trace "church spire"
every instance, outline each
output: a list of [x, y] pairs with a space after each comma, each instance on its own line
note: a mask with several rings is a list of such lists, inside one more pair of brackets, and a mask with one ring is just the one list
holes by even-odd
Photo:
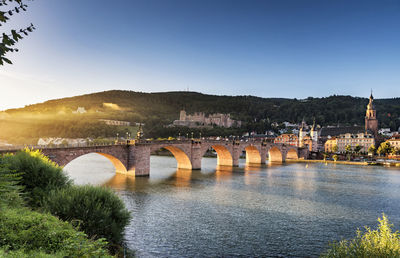
[[372, 95], [372, 90], [371, 88], [371, 93], [367, 107], [365, 119], [365, 131], [373, 133], [375, 137], [377, 136], [378, 126], [378, 121], [377, 119], [375, 107], [373, 101], [374, 103], [373, 93]]
[[311, 129], [311, 131], [315, 131], [316, 130], [315, 117], [313, 119], [313, 125]]

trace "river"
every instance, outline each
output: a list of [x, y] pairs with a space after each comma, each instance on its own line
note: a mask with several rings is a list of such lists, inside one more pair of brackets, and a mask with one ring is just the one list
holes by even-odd
[[177, 170], [175, 158], [171, 157], [152, 156], [150, 178], [136, 178], [115, 174], [113, 166], [108, 160], [98, 154], [88, 154], [73, 161], [64, 168], [77, 184], [93, 184], [111, 186], [121, 197], [132, 214], [132, 220], [126, 231], [125, 237], [128, 246], [135, 251], [138, 257], [225, 257], [248, 256], [279, 257], [316, 257], [327, 248], [330, 241], [354, 237], [357, 229], [366, 226], [376, 227], [378, 217], [384, 212], [396, 229], [400, 229], [400, 169], [394, 168], [356, 166], [315, 163], [311, 164], [299, 163], [287, 163], [282, 165], [246, 166], [243, 159], [237, 168], [217, 168], [215, 158], [203, 158], [201, 171]]

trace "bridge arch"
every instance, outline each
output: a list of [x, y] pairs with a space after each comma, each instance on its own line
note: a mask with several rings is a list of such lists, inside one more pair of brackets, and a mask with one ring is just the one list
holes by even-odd
[[71, 158], [67, 158], [60, 164], [58, 165], [65, 166], [67, 165], [78, 158], [82, 157], [88, 154], [97, 154], [102, 156], [108, 159], [113, 165], [115, 169], [115, 172], [118, 173], [126, 174], [127, 172], [126, 166], [120, 160], [114, 156], [109, 154], [98, 152], [88, 152], [80, 155], [72, 156], [68, 156]]
[[170, 145], [166, 145], [164, 146], [160, 146], [154, 147], [150, 150], [153, 151], [155, 151], [161, 149], [165, 149], [172, 153], [175, 158], [177, 162], [177, 168], [182, 169], [192, 169], [192, 164], [189, 157], [184, 150], [179, 147]]
[[261, 153], [260, 149], [255, 146], [251, 144], [247, 145], [241, 146], [240, 151], [241, 154], [244, 150], [246, 153], [246, 164], [261, 164]]
[[226, 146], [216, 143], [218, 144], [212, 144], [206, 145], [206, 144], [202, 146], [201, 157], [203, 157], [206, 153], [208, 150], [213, 149], [217, 154], [217, 165], [220, 166], [233, 166], [233, 158], [230, 148], [229, 150]]
[[224, 146], [220, 145], [213, 145], [211, 146], [217, 153], [217, 165], [222, 166], [232, 166], [233, 164], [233, 160], [232, 155], [228, 149]]
[[268, 152], [269, 160], [271, 162], [278, 162], [282, 163], [283, 161], [283, 156], [281, 150], [277, 147], [274, 146], [270, 148]]
[[298, 151], [296, 149], [292, 148], [288, 150], [286, 156], [286, 160], [297, 160], [298, 158]]
[[246, 164], [261, 164], [261, 156], [260, 152], [258, 148], [252, 145], [249, 145], [244, 148], [244, 149], [246, 152]]

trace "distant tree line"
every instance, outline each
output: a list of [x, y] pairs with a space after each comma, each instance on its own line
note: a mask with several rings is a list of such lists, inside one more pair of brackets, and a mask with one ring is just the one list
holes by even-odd
[[[117, 128], [101, 126], [96, 122], [99, 118], [145, 123], [144, 130], [146, 137], [162, 137], [174, 135], [188, 131], [201, 132], [205, 135], [209, 134], [220, 135], [234, 135], [253, 131], [260, 133], [272, 129], [271, 122], [281, 123], [285, 121], [293, 123], [300, 123], [303, 119], [310, 125], [315, 118], [317, 123], [323, 126], [332, 125], [363, 125], [368, 99], [348, 96], [333, 96], [322, 98], [293, 99], [275, 98], [262, 98], [251, 96], [219, 96], [190, 92], [145, 93], [129, 91], [119, 91], [115, 90], [49, 101], [40, 104], [30, 105], [22, 109], [7, 110], [7, 113], [15, 123], [20, 123], [19, 114], [28, 114], [32, 116], [53, 115], [57, 120], [56, 124], [49, 123], [40, 130], [33, 118], [29, 122], [34, 131], [41, 131], [34, 135], [56, 135], [72, 137], [76, 136], [85, 137], [91, 135], [96, 136], [101, 135], [108, 136], [115, 135]], [[192, 129], [172, 128], [166, 127], [179, 117], [179, 112], [184, 108], [188, 114], [196, 112], [203, 112], [207, 114], [218, 113], [230, 113], [232, 118], [243, 121], [242, 128], [230, 128]], [[392, 99], [379, 99], [375, 101], [380, 127], [389, 127], [395, 131], [400, 125], [400, 97]], [[88, 112], [82, 115], [71, 113], [79, 107], [84, 107]], [[119, 109], [117, 110], [106, 107], [102, 103], [113, 103], [118, 105]], [[21, 136], [29, 132], [21, 131]], [[70, 121], [76, 119], [76, 124]], [[67, 120], [64, 124], [61, 120]]]

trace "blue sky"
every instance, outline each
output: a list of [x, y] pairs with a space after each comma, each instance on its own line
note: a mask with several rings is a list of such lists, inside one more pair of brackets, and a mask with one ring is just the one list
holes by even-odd
[[370, 89], [374, 88], [374, 95], [379, 98], [400, 97], [400, 1], [340, 1], [311, 1], [305, 0], [247, 1], [145, 0], [141, 1], [129, 0], [106, 1], [96, 0], [36, 0], [29, 3], [28, 12], [15, 16], [1, 31], [34, 23], [38, 29], [19, 44], [20, 52], [9, 56], [15, 64], [0, 67], [0, 110], [52, 99], [106, 90], [117, 89], [151, 92], [186, 90], [222, 95], [253, 95], [265, 97], [305, 98], [309, 96], [321, 97], [336, 94], [368, 97]]

